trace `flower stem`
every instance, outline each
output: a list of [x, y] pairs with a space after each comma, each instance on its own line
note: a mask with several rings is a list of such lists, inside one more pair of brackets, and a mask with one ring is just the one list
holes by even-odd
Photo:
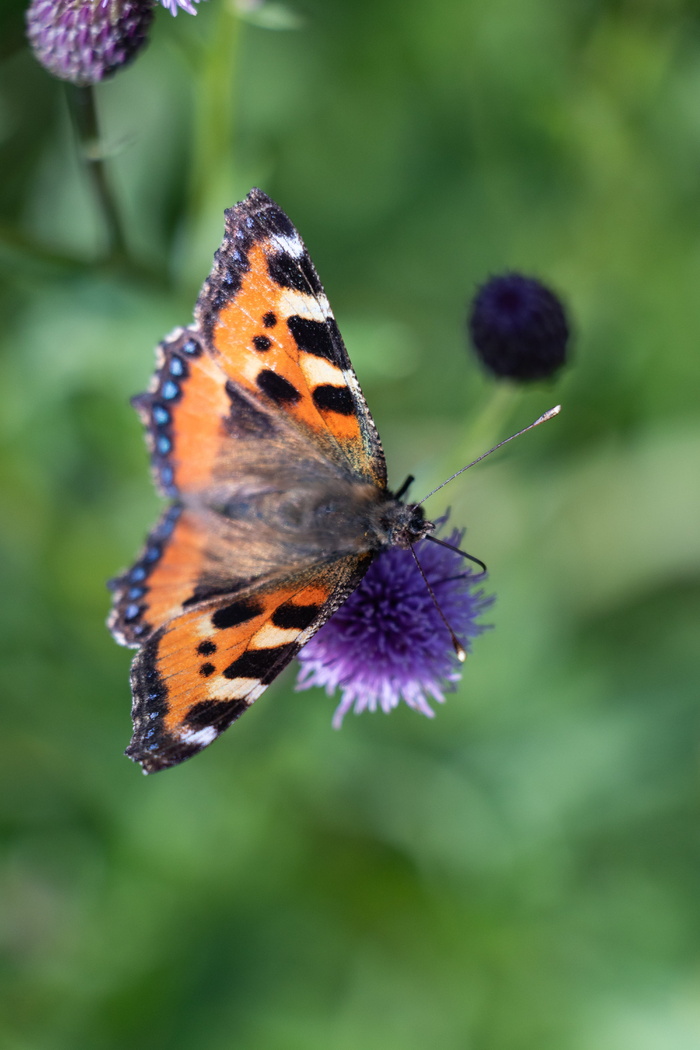
[[457, 447], [454, 458], [455, 462], [465, 463], [492, 447], [506, 435], [505, 431], [521, 392], [520, 388], [514, 384], [499, 381], [495, 386], [491, 397], [466, 432], [463, 442]]
[[129, 253], [120, 213], [104, 161], [94, 90], [92, 86], [80, 87], [67, 84], [69, 107], [80, 147], [81, 156], [86, 168], [102, 218], [107, 238], [107, 257], [112, 262], [123, 262], [129, 259]]
[[200, 68], [197, 72], [189, 198], [189, 224], [196, 229], [208, 211], [208, 207], [219, 190], [224, 191], [226, 204], [232, 192], [233, 164], [234, 86], [240, 29], [240, 20], [233, 3], [217, 4], [216, 17], [212, 19], [211, 35], [200, 56]]
[[66, 275], [82, 274], [94, 269], [94, 262], [86, 257], [60, 252], [48, 247], [33, 239], [20, 229], [0, 223], [0, 265], [15, 274], [20, 268], [24, 269], [27, 265], [50, 270]]

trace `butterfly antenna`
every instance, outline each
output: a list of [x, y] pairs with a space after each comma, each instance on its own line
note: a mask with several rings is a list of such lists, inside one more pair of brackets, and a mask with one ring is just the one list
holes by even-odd
[[506, 444], [542, 423], [548, 421], [559, 413], [561, 409], [561, 405], [557, 405], [543, 414], [532, 423], [526, 427], [500, 442], [473, 461], [459, 470], [439, 485], [420, 501], [417, 502], [420, 505], [454, 479]]
[[484, 562], [462, 550], [458, 547], [443, 540], [437, 538], [431, 535], [427, 535], [425, 539], [435, 543], [452, 551], [480, 566], [483, 573], [488, 572], [487, 567]]
[[409, 548], [419, 571], [425, 583], [431, 598], [441, 618], [451, 637], [452, 644], [456, 654], [460, 662], [464, 662], [467, 654], [466, 651], [459, 641], [454, 631], [448, 622], [439, 604], [433, 589], [424, 572], [412, 544]]

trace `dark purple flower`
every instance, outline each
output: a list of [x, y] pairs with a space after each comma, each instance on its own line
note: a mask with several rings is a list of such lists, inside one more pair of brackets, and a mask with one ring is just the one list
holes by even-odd
[[[338, 687], [343, 694], [333, 719], [333, 728], [340, 728], [344, 715], [354, 707], [355, 713], [380, 708], [387, 713], [402, 701], [428, 717], [434, 716], [428, 700], [444, 702], [444, 692], [452, 690], [460, 677], [459, 664], [448, 632], [432, 600], [410, 551], [393, 547], [376, 558], [358, 588], [298, 654], [301, 664], [296, 689], [322, 686], [330, 696]], [[426, 539], [414, 545], [416, 553], [444, 614], [464, 648], [469, 649], [469, 640], [486, 629], [475, 620], [492, 601], [480, 587], [485, 574], [471, 572], [461, 556]], [[454, 530], [446, 541], [458, 546], [464, 531]]]
[[490, 279], [478, 289], [471, 307], [468, 323], [473, 344], [478, 356], [486, 368], [498, 377], [522, 381], [531, 381], [550, 377], [565, 363], [570, 332], [564, 308], [558, 297], [538, 280], [515, 273], [508, 273]]
[[147, 35], [153, 16], [154, 0], [32, 0], [27, 13], [27, 31], [29, 40], [37, 60], [54, 76], [80, 86], [92, 85], [108, 77], [130, 62], [147, 41]]

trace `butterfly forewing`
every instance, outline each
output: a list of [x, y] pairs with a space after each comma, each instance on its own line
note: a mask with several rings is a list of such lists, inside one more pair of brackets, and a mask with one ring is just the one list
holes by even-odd
[[230, 378], [253, 393], [269, 399], [314, 435], [330, 456], [349, 461], [355, 473], [380, 486], [386, 485], [386, 467], [381, 445], [322, 286], [300, 236], [284, 212], [259, 190], [253, 190], [243, 202], [226, 212], [225, 238], [215, 257], [215, 265], [198, 301], [196, 315], [211, 347]]

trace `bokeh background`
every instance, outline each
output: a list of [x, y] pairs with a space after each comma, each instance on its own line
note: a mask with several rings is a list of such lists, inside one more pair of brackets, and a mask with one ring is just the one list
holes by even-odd
[[[700, 1046], [699, 627], [700, 540], [700, 4], [681, 0], [296, 0], [236, 14], [224, 0], [202, 4], [196, 17], [157, 12], [148, 48], [130, 68], [96, 90], [106, 152], [135, 264], [120, 271], [103, 263], [103, 227], [78, 157], [62, 85], [40, 69], [22, 43], [23, 3], [7, 0], [0, 11], [1, 468], [3, 708], [0, 748], [2, 998], [0, 1042], [11, 1050], [120, 1047], [285, 1050], [694, 1050]], [[559, 401], [564, 412], [450, 486], [429, 508], [469, 527], [468, 548], [489, 564], [495, 628], [477, 639], [460, 688], [430, 722], [410, 710], [348, 718], [340, 733], [329, 727], [335, 702], [319, 691], [295, 694], [289, 671], [220, 742], [190, 763], [147, 779], [121, 754], [129, 736], [128, 653], [106, 633], [107, 579], [130, 562], [156, 512], [141, 431], [127, 398], [146, 387], [157, 340], [187, 319], [222, 232], [222, 212], [254, 184], [276, 197], [301, 230], [322, 276], [385, 445], [393, 484], [412, 471], [420, 494], [493, 442]], [[519, 390], [496, 388], [468, 354], [463, 323], [471, 291], [486, 275], [511, 268], [538, 274], [564, 295], [577, 330], [573, 363], [556, 382]]]

